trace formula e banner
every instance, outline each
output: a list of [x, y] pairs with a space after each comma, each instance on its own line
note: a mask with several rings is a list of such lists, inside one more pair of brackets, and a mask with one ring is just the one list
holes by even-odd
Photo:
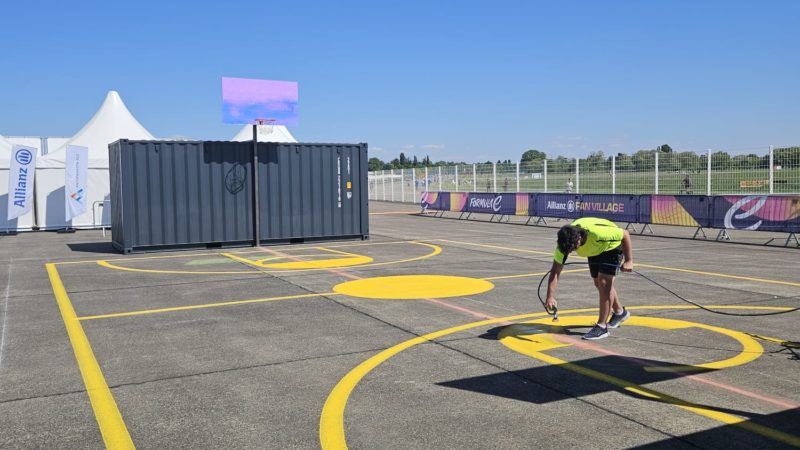
[[583, 216], [604, 218], [609, 220], [623, 222], [638, 222], [639, 197], [634, 195], [606, 194], [582, 194], [576, 206]]
[[20, 145], [13, 145], [10, 162], [9, 177], [8, 202], [8, 215], [7, 220], [13, 220], [29, 212], [33, 206], [34, 179], [37, 149]]
[[517, 210], [516, 200], [517, 194], [485, 193], [469, 193], [466, 206], [466, 211], [473, 213], [495, 214], [508, 215], [515, 215]]
[[68, 145], [66, 149], [65, 182], [65, 220], [69, 222], [73, 218], [86, 212], [88, 165], [88, 148], [84, 147]]
[[711, 226], [715, 228], [791, 232], [800, 232], [800, 196], [735, 195], [715, 196], [713, 200], [713, 220]]
[[579, 208], [579, 204], [581, 200], [581, 195], [576, 194], [558, 193], [544, 193], [536, 195], [535, 202], [535, 215], [541, 217], [573, 218], [577, 218], [581, 217], [581, 212]]
[[710, 227], [712, 222], [711, 197], [699, 195], [681, 195], [677, 196], [665, 195], [650, 195], [650, 223], [657, 224], [702, 227]]

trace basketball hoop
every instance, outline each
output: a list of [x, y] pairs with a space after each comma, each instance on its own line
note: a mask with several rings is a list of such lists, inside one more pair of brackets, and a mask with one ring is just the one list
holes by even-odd
[[271, 134], [273, 130], [273, 127], [276, 122], [276, 119], [268, 119], [258, 118], [254, 120], [260, 129], [259, 134]]

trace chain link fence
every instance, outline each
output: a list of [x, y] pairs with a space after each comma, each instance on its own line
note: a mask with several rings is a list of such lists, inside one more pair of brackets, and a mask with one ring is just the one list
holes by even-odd
[[770, 147], [761, 154], [752, 153], [732, 156], [723, 151], [690, 152], [672, 152], [640, 151], [633, 155], [622, 154], [606, 157], [599, 153], [583, 159], [558, 158], [517, 163], [471, 164], [372, 171], [368, 174], [369, 199], [417, 203], [423, 191], [476, 192], [552, 192], [642, 194], [688, 194], [711, 195], [738, 194], [800, 194], [800, 147]]

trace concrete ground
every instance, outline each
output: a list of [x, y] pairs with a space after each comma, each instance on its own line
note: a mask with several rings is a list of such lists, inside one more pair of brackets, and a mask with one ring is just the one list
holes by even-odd
[[[697, 309], [634, 273], [618, 277], [619, 296], [634, 315], [607, 339], [590, 342], [579, 340], [596, 320], [597, 296], [584, 265], [567, 266], [559, 288], [560, 321], [552, 322], [535, 296], [538, 282], [550, 266], [556, 228], [432, 218], [407, 214], [414, 206], [372, 202], [369, 240], [269, 247], [119, 255], [98, 230], [72, 234], [28, 233], [0, 238], [0, 448], [92, 448], [134, 445], [140, 448], [526, 448], [786, 448], [800, 445], [800, 313], [751, 317], [721, 315]], [[777, 313], [800, 305], [800, 249], [772, 247], [634, 235], [635, 269], [684, 297], [728, 314]], [[657, 232], [684, 236], [688, 230], [660, 228]], [[768, 235], [747, 235], [738, 240], [757, 242]]]

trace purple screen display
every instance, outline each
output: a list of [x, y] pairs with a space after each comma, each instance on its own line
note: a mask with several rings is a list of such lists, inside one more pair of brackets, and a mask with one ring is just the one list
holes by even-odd
[[258, 119], [274, 120], [274, 124], [294, 126], [298, 124], [298, 82], [222, 77], [223, 122], [235, 124], [256, 124]]

